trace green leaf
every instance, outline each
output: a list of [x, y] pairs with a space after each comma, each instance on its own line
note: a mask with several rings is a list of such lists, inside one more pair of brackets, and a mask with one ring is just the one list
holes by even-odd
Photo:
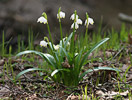
[[53, 56], [49, 54], [45, 53], [43, 53], [33, 50], [26, 50], [28, 51], [24, 51], [17, 54], [16, 57], [20, 56], [25, 54], [34, 53], [40, 56], [46, 60], [47, 62], [53, 66], [55, 66], [55, 61]]
[[92, 69], [89, 69], [80, 75], [79, 80], [80, 80], [87, 74], [94, 71], [105, 70], [115, 71], [119, 72], [122, 71], [116, 68], [106, 67], [96, 67]]
[[49, 45], [52, 51], [54, 50], [52, 46], [52, 44], [53, 43], [49, 42]]
[[51, 74], [52, 77], [57, 73], [60, 71], [65, 71], [69, 72], [71, 70], [67, 69], [58, 69], [54, 70]]
[[40, 53], [42, 54], [44, 59], [50, 64], [53, 66], [55, 66], [56, 63], [54, 57], [52, 55], [45, 53]]
[[44, 69], [36, 68], [31, 68], [26, 70], [25, 70], [19, 73], [16, 77], [16, 79], [17, 79], [24, 74], [31, 71], [44, 71]]
[[67, 52], [63, 47], [59, 47], [61, 48], [63, 52], [66, 56], [68, 60], [69, 61], [70, 61], [70, 57]]
[[108, 40], [110, 39], [108, 38], [106, 38], [104, 39], [99, 42], [92, 48], [84, 55], [80, 65], [80, 69], [82, 67], [84, 63], [87, 59], [90, 53], [92, 52], [101, 45]]
[[[59, 42], [60, 47], [63, 47], [65, 50], [66, 48], [68, 43], [73, 35], [73, 31], [65, 41], [63, 41], [64, 43], [64, 47], [62, 45], [62, 40], [60, 40], [60, 44]], [[62, 48], [61, 48], [60, 49], [60, 55], [63, 56], [64, 54], [63, 53], [65, 52], [62, 52]], [[62, 56], [62, 58], [63, 58], [63, 57]]]
[[65, 49], [68, 43], [72, 37], [73, 35], [73, 31], [69, 36], [65, 43], [64, 42], [64, 47]]
[[[73, 31], [65, 41], [63, 41], [64, 43], [64, 48], [65, 48], [73, 35]], [[59, 45], [62, 46], [62, 41], [61, 39]]]
[[43, 57], [42, 53], [37, 51], [31, 50], [26, 50], [28, 51], [24, 51], [17, 54], [16, 57], [20, 56], [25, 54], [34, 53], [42, 57], [43, 59]]
[[81, 60], [82, 54], [82, 49], [76, 57], [75, 60], [75, 70], [77, 70], [77, 72], [81, 72], [78, 70], [80, 70], [78, 66], [79, 66]]

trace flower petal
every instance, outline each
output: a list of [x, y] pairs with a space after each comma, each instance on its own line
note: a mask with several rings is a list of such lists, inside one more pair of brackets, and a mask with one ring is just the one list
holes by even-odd
[[85, 24], [87, 28], [89, 24], [93, 25], [94, 22], [92, 18], [88, 18], [88, 21], [86, 18], [85, 23]]
[[[70, 18], [70, 19], [74, 20], [75, 18], [75, 14], [72, 14]], [[76, 15], [76, 19], [78, 19], [78, 15]]]
[[88, 18], [88, 24], [89, 22], [92, 26], [94, 22], [92, 18]]
[[[79, 26], [76, 21], [75, 24], [75, 29], [78, 29], [79, 27]], [[71, 26], [71, 30], [72, 29], [74, 28], [74, 22]]]
[[41, 16], [42, 17], [38, 18], [37, 22], [43, 23], [46, 24], [47, 23], [47, 19]]
[[77, 21], [77, 24], [82, 24], [82, 20], [81, 19], [77, 19], [76, 23]]
[[60, 46], [58, 45], [53, 45], [55, 50], [58, 50]]
[[46, 41], [42, 40], [41, 42], [40, 40], [40, 46], [47, 47], [47, 43], [48, 44]]
[[85, 21], [85, 27], [87, 24], [87, 18]]
[[88, 22], [88, 26], [90, 23], [92, 26], [94, 22], [92, 18], [88, 18], [88, 21], [86, 18], [85, 23], [86, 26]]
[[65, 18], [65, 13], [61, 11], [60, 11], [58, 15], [57, 13], [57, 17], [59, 20], [59, 16], [61, 18]]

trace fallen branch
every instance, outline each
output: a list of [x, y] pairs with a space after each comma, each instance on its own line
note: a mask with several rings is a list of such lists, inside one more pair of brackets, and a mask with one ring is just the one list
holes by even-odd
[[121, 13], [119, 13], [118, 16], [121, 21], [132, 23], [132, 16], [129, 16], [125, 14]]

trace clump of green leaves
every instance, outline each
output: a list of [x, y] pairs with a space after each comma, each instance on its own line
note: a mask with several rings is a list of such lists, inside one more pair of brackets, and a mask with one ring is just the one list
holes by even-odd
[[[57, 17], [59, 20], [60, 29], [60, 33], [61, 39], [59, 44], [58, 45], [54, 45], [53, 42], [48, 21], [48, 18], [45, 12], [42, 15], [38, 20], [37, 22], [39, 22], [47, 25], [47, 27], [49, 34], [49, 39], [46, 37], [43, 38], [45, 39], [41, 41], [40, 44], [43, 47], [47, 47], [48, 45], [50, 50], [49, 53], [44, 53], [32, 50], [29, 50], [18, 53], [17, 56], [23, 55], [25, 54], [34, 53], [42, 57], [48, 63], [51, 70], [51, 74], [49, 71], [50, 76], [55, 82], [62, 83], [65, 85], [70, 86], [77, 86], [86, 74], [93, 71], [92, 69], [88, 69], [88, 70], [82, 73], [81, 72], [82, 67], [87, 63], [87, 59], [90, 53], [91, 53], [97, 48], [108, 40], [110, 38], [106, 38], [100, 41], [89, 50], [88, 49], [87, 47], [82, 48], [78, 49], [75, 44], [75, 36], [76, 32], [79, 27], [80, 24], [82, 24], [82, 21], [77, 14], [76, 9], [75, 11], [73, 15], [72, 15], [70, 19], [71, 19], [74, 21], [72, 25], [71, 24], [71, 29], [73, 29], [73, 32], [67, 37], [63, 38], [63, 36], [61, 24], [61, 19], [64, 18], [65, 18], [65, 13], [61, 11], [61, 8], [59, 8], [58, 12]], [[88, 14], [86, 12], [86, 19], [85, 23], [86, 27], [86, 31], [85, 35], [87, 35], [89, 23], [93, 25], [94, 22], [92, 18], [89, 18]], [[30, 68], [19, 73], [16, 78], [20, 78], [19, 77], [27, 72], [32, 71], [38, 70], [42, 71], [46, 71], [45, 69], [39, 68]], [[96, 70], [107, 70], [120, 71], [118, 70], [113, 68], [107, 67], [97, 67], [93, 69]]]

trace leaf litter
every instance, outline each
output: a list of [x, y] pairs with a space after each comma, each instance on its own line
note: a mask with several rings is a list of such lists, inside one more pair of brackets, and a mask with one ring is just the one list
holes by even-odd
[[[63, 99], [70, 100], [81, 100], [86, 97], [86, 95], [83, 95], [83, 92], [82, 92], [87, 84], [87, 98], [92, 98], [92, 94], [96, 97], [100, 98], [102, 100], [113, 100], [117, 97], [119, 96], [124, 99], [128, 100], [128, 97], [129, 93], [132, 93], [132, 64], [131, 59], [129, 55], [130, 54], [132, 53], [131, 46], [127, 46], [127, 48], [123, 48], [120, 52], [112, 50], [106, 50], [105, 53], [105, 57], [107, 58], [104, 58], [104, 51], [99, 51], [98, 55], [94, 56], [94, 58], [99, 58], [102, 60], [97, 60], [89, 62], [84, 67], [82, 71], [84, 71], [88, 69], [88, 68], [99, 67], [99, 66], [106, 67], [106, 66], [119, 68], [120, 67], [121, 72], [119, 73], [120, 77], [120, 79], [117, 73], [113, 71], [102, 71], [104, 70], [99, 71], [95, 71], [85, 75], [84, 80], [76, 87], [67, 87], [62, 84], [54, 83], [51, 79], [47, 77], [46, 73], [41, 74], [41, 78], [40, 76], [40, 72], [36, 71], [25, 74], [20, 78], [20, 82], [18, 79], [14, 83], [11, 79], [13, 76], [11, 72], [11, 70], [6, 71], [5, 65], [10, 63], [8, 58], [2, 58], [1, 56], [0, 63], [0, 98], [5, 99], [16, 99], [18, 100], [23, 99], [34, 100], [32, 99], [41, 100], [65, 100]], [[23, 60], [24, 59], [19, 59], [12, 57], [11, 62], [11, 64], [14, 64], [14, 67], [13, 67], [15, 75], [16, 75], [23, 70], [30, 68], [34, 67], [32, 66], [38, 67], [38, 62], [42, 63], [43, 60], [39, 57], [34, 55], [35, 59], [35, 60], [31, 61]], [[88, 57], [91, 57], [94, 55], [94, 52], [93, 54], [89, 54], [92, 55]], [[114, 59], [110, 59], [113, 58], [114, 56]], [[120, 87], [121, 91], [119, 89]], [[29, 57], [30, 59], [30, 54]], [[125, 71], [128, 70], [127, 72]], [[44, 77], [45, 79], [42, 78]]]

